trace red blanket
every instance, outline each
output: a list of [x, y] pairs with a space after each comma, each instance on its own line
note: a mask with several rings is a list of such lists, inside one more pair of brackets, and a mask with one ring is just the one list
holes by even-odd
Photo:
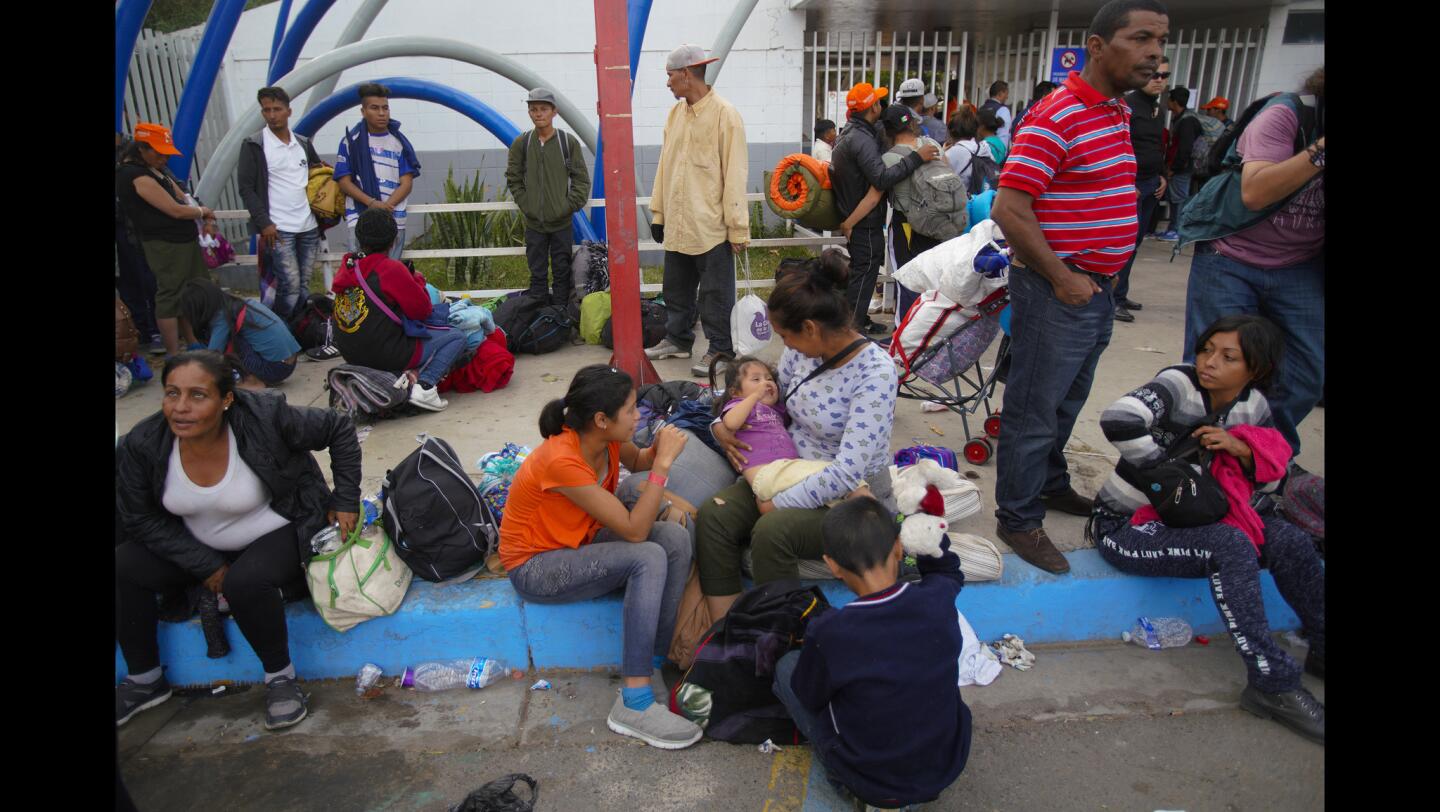
[[[1264, 540], [1264, 522], [1249, 504], [1253, 491], [1252, 477], [1246, 474], [1238, 459], [1225, 451], [1214, 455], [1210, 471], [1228, 498], [1231, 510], [1221, 522], [1243, 531], [1258, 551]], [[1276, 481], [1285, 475], [1291, 456], [1291, 448], [1277, 429], [1247, 425], [1240, 425], [1226, 430], [1232, 435], [1248, 445], [1252, 451], [1254, 466], [1253, 482], [1264, 483]], [[1134, 526], [1161, 520], [1153, 506], [1147, 504], [1138, 509], [1129, 523]]]
[[440, 393], [453, 391], [463, 393], [478, 391], [491, 392], [507, 385], [513, 373], [515, 359], [510, 351], [504, 331], [497, 329], [479, 345], [475, 354], [469, 363], [453, 370], [437, 384]]

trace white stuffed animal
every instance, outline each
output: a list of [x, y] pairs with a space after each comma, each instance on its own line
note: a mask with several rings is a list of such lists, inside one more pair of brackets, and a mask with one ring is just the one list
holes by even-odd
[[918, 556], [936, 557], [942, 554], [941, 545], [948, 527], [945, 517], [945, 501], [939, 489], [956, 487], [964, 480], [955, 472], [930, 459], [921, 459], [915, 464], [901, 469], [894, 479], [893, 492], [898, 508], [907, 517], [902, 521], [900, 537], [903, 547], [907, 553]]

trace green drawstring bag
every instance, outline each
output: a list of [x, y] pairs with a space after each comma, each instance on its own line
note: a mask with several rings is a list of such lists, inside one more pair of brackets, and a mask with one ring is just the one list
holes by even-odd
[[377, 527], [377, 534], [369, 538], [361, 537], [358, 522], [356, 529], [336, 552], [314, 556], [306, 567], [308, 584], [315, 607], [325, 623], [338, 632], [345, 632], [367, 619], [394, 614], [401, 605], [413, 577], [413, 572], [398, 556], [392, 542], [381, 527]]
[[611, 293], [607, 291], [601, 291], [587, 294], [581, 302], [579, 332], [584, 341], [589, 344], [601, 344], [601, 333], [606, 322], [612, 317], [612, 300]]

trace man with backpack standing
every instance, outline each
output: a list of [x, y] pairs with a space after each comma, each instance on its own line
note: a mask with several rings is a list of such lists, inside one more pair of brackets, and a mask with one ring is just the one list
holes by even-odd
[[1225, 315], [1257, 314], [1272, 320], [1284, 334], [1285, 348], [1277, 384], [1267, 396], [1277, 426], [1297, 456], [1301, 446], [1297, 428], [1324, 394], [1325, 285], [1325, 198], [1324, 67], [1311, 74], [1301, 93], [1278, 93], [1251, 103], [1233, 131], [1222, 136], [1215, 149], [1225, 156], [1212, 180], [1188, 203], [1177, 247], [1196, 242], [1187, 289], [1184, 359], [1193, 362], [1196, 340], [1211, 322]]
[[1167, 180], [1164, 173], [1165, 166], [1163, 141], [1164, 119], [1161, 113], [1161, 97], [1170, 76], [1168, 60], [1162, 57], [1158, 71], [1153, 74], [1145, 86], [1127, 93], [1123, 100], [1131, 110], [1130, 135], [1136, 162], [1136, 192], [1138, 215], [1136, 249], [1119, 273], [1115, 289], [1116, 308], [1113, 315], [1117, 321], [1134, 322], [1133, 312], [1142, 309], [1142, 305], [1128, 298], [1130, 277], [1143, 235], [1159, 202], [1165, 195]]
[[1212, 176], [1208, 170], [1209, 153], [1218, 139], [1234, 127], [1234, 122], [1228, 118], [1229, 100], [1217, 96], [1202, 106], [1200, 119], [1201, 132], [1192, 150], [1192, 197]]
[[[837, 210], [847, 220], [872, 188], [887, 192], [918, 169], [925, 161], [938, 159], [942, 154], [934, 144], [922, 145], [893, 166], [886, 167], [881, 156], [879, 131], [876, 126], [883, 112], [882, 101], [888, 91], [884, 88], [874, 88], [869, 82], [860, 82], [849, 90], [846, 100], [849, 117], [833, 153], [830, 176]], [[879, 337], [889, 333], [884, 325], [870, 321], [867, 310], [886, 251], [884, 236], [884, 205], [877, 205], [856, 222], [848, 235], [847, 247], [851, 263], [845, 296], [858, 331]]]
[[1171, 140], [1175, 147], [1174, 157], [1167, 171], [1167, 187], [1171, 210], [1171, 222], [1168, 230], [1156, 237], [1160, 240], [1172, 242], [1178, 240], [1178, 226], [1188, 199], [1193, 175], [1192, 163], [1194, 146], [1201, 133], [1200, 117], [1187, 107], [1191, 95], [1186, 87], [1176, 87], [1169, 92], [1168, 107], [1172, 115]]
[[569, 305], [572, 292], [571, 258], [574, 241], [572, 215], [587, 205], [591, 184], [579, 141], [574, 135], [552, 127], [556, 109], [554, 94], [546, 88], [534, 88], [527, 97], [528, 114], [535, 128], [519, 135], [510, 145], [506, 178], [511, 197], [524, 215], [526, 255], [531, 277], [527, 296], [548, 297], [551, 304], [564, 308]]
[[388, 253], [391, 258], [399, 260], [404, 249], [406, 229], [406, 201], [419, 174], [420, 165], [412, 145], [400, 131], [400, 122], [390, 117], [389, 89], [379, 83], [366, 83], [357, 88], [361, 103], [362, 122], [346, 132], [339, 145], [333, 177], [347, 198], [345, 220], [350, 231], [352, 251], [360, 250], [354, 235], [359, 212], [367, 208], [381, 208], [392, 214], [398, 230], [396, 238]]
[[1113, 332], [1113, 282], [1136, 245], [1135, 159], [1129, 134], [1132, 115], [1119, 96], [1150, 82], [1169, 34], [1168, 11], [1158, 0], [1111, 0], [1096, 13], [1085, 38], [1088, 57], [1081, 72], [1071, 72], [1062, 86], [1033, 107], [1014, 143], [1014, 158], [1005, 165], [991, 213], [1015, 252], [1009, 283], [1012, 312], [1011, 366], [1003, 398], [1004, 439], [997, 455], [997, 535], [1029, 564], [1059, 575], [1071, 569], [1042, 526], [1048, 510], [1089, 517], [1093, 501], [1074, 491], [1068, 472], [1064, 446], [1089, 395], [1098, 362]]
[[281, 318], [288, 319], [308, 294], [309, 284], [319, 254], [320, 230], [311, 208], [307, 188], [310, 170], [323, 165], [310, 140], [290, 131], [288, 124], [291, 114], [290, 97], [281, 87], [264, 87], [256, 93], [266, 127], [242, 142], [237, 171], [239, 192], [249, 215], [249, 232], [257, 237], [260, 251], [273, 251], [277, 288], [273, 311]]
[[666, 338], [646, 351], [647, 359], [690, 358], [697, 310], [709, 346], [704, 357], [690, 368], [693, 376], [704, 377], [717, 353], [733, 354], [729, 326], [730, 314], [736, 302], [735, 256], [747, 250], [750, 234], [749, 208], [745, 199], [748, 157], [744, 123], [734, 106], [712, 90], [705, 80], [706, 65], [719, 59], [708, 57], [701, 46], [687, 44], [673, 50], [666, 58], [667, 86], [677, 100], [666, 120], [651, 200], [652, 237], [665, 248], [662, 288], [668, 317]]
[[1013, 119], [1012, 113], [1007, 104], [1009, 93], [1009, 84], [1002, 80], [998, 80], [989, 87], [989, 99], [982, 104], [979, 110], [983, 111], [988, 110], [994, 113], [999, 123], [995, 133], [1000, 139], [1008, 150], [1013, 134], [1011, 123]]

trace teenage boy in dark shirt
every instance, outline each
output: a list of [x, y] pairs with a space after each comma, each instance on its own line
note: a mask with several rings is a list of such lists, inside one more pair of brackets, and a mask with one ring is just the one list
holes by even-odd
[[969, 756], [972, 717], [958, 690], [958, 659], [963, 643], [956, 617], [955, 599], [965, 580], [947, 539], [938, 558], [917, 555], [922, 580], [897, 584], [900, 561], [904, 554], [894, 517], [873, 497], [855, 497], [831, 509], [823, 521], [824, 562], [859, 598], [810, 622], [802, 650], [787, 654], [777, 663], [774, 689], [831, 777], [865, 803], [888, 809], [932, 801], [960, 775]]

